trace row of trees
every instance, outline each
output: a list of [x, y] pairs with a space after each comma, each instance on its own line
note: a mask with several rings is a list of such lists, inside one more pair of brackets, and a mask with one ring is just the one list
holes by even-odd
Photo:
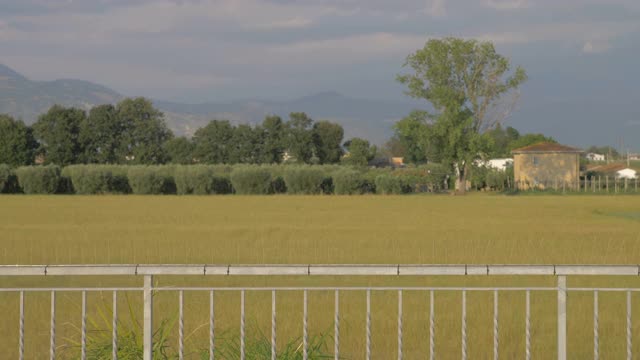
[[64, 166], [72, 164], [162, 164], [166, 163], [189, 164], [195, 163], [218, 164], [276, 164], [288, 160], [299, 163], [332, 164], [343, 162], [353, 165], [366, 165], [375, 154], [376, 150], [367, 140], [355, 138], [343, 143], [344, 131], [341, 125], [327, 121], [316, 122], [304, 113], [291, 113], [288, 122], [277, 116], [267, 116], [262, 124], [256, 126], [244, 125], [236, 126], [225, 120], [213, 120], [206, 126], [197, 130], [192, 138], [175, 137], [166, 125], [163, 114], [146, 98], [125, 99], [116, 105], [102, 105], [94, 107], [87, 113], [80, 109], [54, 106], [31, 127], [6, 115], [0, 115], [0, 162], [14, 166], [33, 164], [36, 157], [40, 157], [44, 163]]
[[[430, 161], [440, 162], [444, 160], [443, 155], [437, 147], [437, 142], [430, 141], [429, 133], [433, 131], [434, 125], [424, 113], [414, 111], [411, 115], [397, 122], [394, 126], [394, 135], [385, 145], [385, 152], [397, 154], [406, 158], [404, 162], [418, 164]], [[498, 123], [495, 127], [481, 134], [478, 139], [483, 143], [482, 152], [477, 154], [478, 157], [491, 158], [500, 158], [511, 157], [512, 150], [541, 142], [557, 142], [554, 138], [538, 133], [521, 134], [518, 130], [510, 126], [505, 128]]]

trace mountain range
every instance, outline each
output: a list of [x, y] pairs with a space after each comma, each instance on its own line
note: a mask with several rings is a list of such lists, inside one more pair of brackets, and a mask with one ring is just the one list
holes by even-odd
[[[228, 102], [211, 102], [196, 104], [188, 104], [158, 100], [153, 100], [155, 106], [164, 113], [168, 125], [176, 135], [190, 135], [213, 119], [225, 119], [237, 124], [243, 123], [254, 124], [261, 123], [266, 115], [274, 114], [286, 118], [290, 112], [305, 112], [315, 120], [330, 120], [341, 124], [345, 130], [345, 138], [356, 137], [365, 138], [376, 144], [381, 144], [391, 136], [393, 124], [416, 107], [416, 103], [397, 101], [385, 101], [347, 97], [336, 92], [324, 92], [288, 101], [249, 100]], [[5, 113], [23, 120], [28, 124], [35, 122], [40, 114], [44, 113], [54, 104], [77, 107], [88, 110], [95, 105], [118, 102], [126, 96], [104, 86], [86, 81], [69, 79], [49, 81], [34, 81], [4, 65], [0, 64], [0, 113]]]

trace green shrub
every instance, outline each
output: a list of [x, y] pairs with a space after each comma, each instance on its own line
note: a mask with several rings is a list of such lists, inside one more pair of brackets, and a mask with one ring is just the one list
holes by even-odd
[[130, 193], [131, 189], [129, 185], [127, 176], [128, 166], [106, 165], [73, 165], [64, 168], [62, 171], [63, 183], [66, 178], [71, 182], [72, 190], [67, 192], [74, 192], [78, 194], [94, 194], [117, 193]]
[[292, 166], [285, 171], [284, 178], [288, 193], [295, 194], [317, 194], [322, 193], [322, 187], [325, 176], [322, 170], [320, 169], [309, 166]]
[[109, 192], [109, 186], [113, 179], [113, 175], [111, 169], [102, 166], [94, 165], [77, 165], [73, 166], [69, 166], [63, 169], [62, 173], [62, 177], [70, 179], [74, 191], [78, 194], [100, 194]]
[[163, 194], [170, 193], [170, 185], [173, 181], [162, 169], [164, 168], [157, 166], [133, 166], [128, 169], [128, 181], [133, 193], [142, 195]]
[[0, 164], [0, 193], [9, 192], [10, 183], [13, 176], [14, 176], [9, 166], [5, 164]]
[[283, 177], [279, 176], [275, 177], [272, 176], [271, 188], [270, 193], [277, 194], [282, 194], [287, 192], [287, 188], [286, 183]]
[[19, 185], [26, 194], [52, 194], [56, 193], [60, 185], [61, 173], [60, 167], [56, 165], [50, 165], [46, 166], [29, 166], [21, 167], [16, 170], [16, 174], [18, 178]]
[[411, 187], [407, 185], [405, 181], [401, 176], [397, 176], [390, 174], [383, 174], [377, 176], [375, 180], [376, 190], [377, 193], [386, 195], [393, 194], [405, 194], [411, 192]]
[[232, 193], [232, 188], [229, 176], [230, 168], [226, 166], [193, 165], [189, 166], [176, 166], [173, 172], [173, 180], [174, 178], [177, 193], [181, 195], [190, 194], [200, 195], [215, 194], [228, 194]]
[[363, 179], [362, 174], [356, 170], [350, 169], [343, 169], [333, 174], [333, 180], [334, 190], [335, 194], [344, 195], [361, 194], [367, 191], [368, 182]]
[[231, 174], [231, 181], [236, 193], [241, 194], [269, 194], [272, 189], [272, 179], [271, 174], [268, 170], [261, 167], [236, 167]]

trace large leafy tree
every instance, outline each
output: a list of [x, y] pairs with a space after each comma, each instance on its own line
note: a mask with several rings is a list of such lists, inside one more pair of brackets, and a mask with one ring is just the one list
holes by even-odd
[[320, 164], [325, 164], [338, 163], [343, 153], [341, 145], [344, 137], [344, 131], [341, 125], [327, 121], [319, 121], [313, 125], [312, 135], [312, 139], [316, 155]]
[[241, 124], [233, 130], [232, 142], [230, 154], [230, 163], [244, 163], [248, 164], [259, 163], [261, 162], [262, 143], [262, 129], [259, 127], [253, 128], [249, 125], [245, 124]]
[[294, 157], [298, 163], [309, 163], [313, 155], [312, 136], [311, 128], [314, 121], [305, 113], [301, 112], [295, 112], [290, 114], [290, 120], [286, 123], [287, 127], [287, 139], [286, 141], [290, 155]]
[[234, 129], [230, 122], [226, 120], [212, 120], [204, 127], [197, 130], [194, 135], [193, 140], [195, 145], [194, 156], [200, 162], [214, 164], [223, 163], [225, 164], [230, 162], [230, 155], [233, 150], [232, 142], [234, 135]]
[[[417, 164], [426, 162], [428, 157], [429, 145], [427, 134], [429, 125], [428, 120], [428, 114], [423, 111], [414, 111], [408, 116], [397, 122], [394, 126], [394, 136], [402, 147], [404, 154], [405, 162]], [[432, 157], [430, 160], [434, 160]]]
[[430, 143], [435, 144], [434, 148], [439, 150], [441, 159], [452, 166], [457, 172], [456, 186], [459, 191], [464, 192], [466, 185], [466, 177], [473, 160], [489, 149], [489, 143], [483, 133], [502, 121], [509, 115], [514, 101], [507, 100], [508, 95], [515, 95], [511, 98], [516, 99], [517, 89], [526, 79], [525, 71], [520, 66], [511, 72], [511, 65], [508, 59], [497, 53], [492, 43], [454, 38], [430, 39], [423, 48], [408, 56], [405, 66], [411, 69], [411, 73], [398, 76], [398, 81], [407, 86], [406, 93], [410, 96], [428, 101], [437, 112], [430, 117], [432, 125], [426, 135]]
[[21, 120], [17, 120], [7, 115], [0, 115], [0, 164], [6, 164], [14, 167], [33, 164], [34, 158], [34, 154], [38, 145], [33, 135], [32, 129], [24, 124]]
[[348, 154], [342, 159], [345, 164], [357, 166], [365, 166], [376, 156], [377, 150], [376, 146], [371, 146], [368, 140], [357, 138], [353, 138], [344, 143], [344, 147], [348, 150]]
[[195, 146], [192, 141], [191, 141], [185, 137], [176, 137], [169, 140], [164, 144], [164, 148], [166, 152], [170, 163], [177, 164], [189, 164], [193, 163]]
[[55, 104], [47, 113], [40, 116], [38, 120], [33, 126], [35, 135], [40, 144], [40, 151], [44, 153], [45, 157], [45, 163], [50, 164], [55, 164], [63, 166], [76, 163], [81, 161], [84, 153], [83, 147], [80, 138], [80, 131], [82, 124], [85, 120], [86, 114], [83, 110], [75, 108], [66, 108]]
[[87, 118], [81, 125], [80, 130], [80, 141], [84, 148], [84, 161], [90, 163], [110, 164], [119, 162], [119, 152], [122, 139], [128, 129], [127, 125], [119, 115], [115, 106], [108, 104], [97, 106], [91, 109]]
[[153, 104], [148, 100], [144, 98], [130, 98], [122, 101], [116, 107], [118, 117], [124, 128], [120, 144], [119, 153], [120, 161], [126, 161], [138, 164], [160, 164], [166, 162], [167, 156], [165, 149], [163, 146], [166, 141], [173, 137], [173, 135], [166, 125], [163, 113], [154, 108]]

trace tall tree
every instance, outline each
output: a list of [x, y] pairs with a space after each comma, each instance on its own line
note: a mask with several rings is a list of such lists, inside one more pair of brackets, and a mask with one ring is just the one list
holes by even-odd
[[159, 164], [164, 163], [167, 159], [167, 155], [163, 146], [166, 141], [174, 136], [166, 125], [163, 113], [154, 108], [153, 104], [148, 100], [144, 98], [135, 98], [122, 100], [117, 106], [117, 114], [125, 129], [123, 133], [119, 151], [120, 159], [138, 164]]
[[[453, 38], [429, 40], [423, 48], [408, 56], [405, 66], [413, 69], [412, 73], [398, 76], [398, 81], [407, 86], [406, 93], [410, 96], [428, 101], [437, 112], [432, 118], [433, 126], [427, 134], [430, 142], [436, 142], [441, 150], [441, 158], [452, 166], [457, 171], [456, 188], [463, 193], [466, 186], [466, 176], [472, 162], [481, 153], [487, 151], [488, 143], [482, 134], [502, 121], [508, 116], [517, 96], [517, 89], [526, 79], [525, 71], [518, 66], [511, 74], [511, 66], [508, 59], [497, 53], [492, 43]], [[507, 95], [512, 95], [513, 102], [506, 99]]]
[[319, 121], [313, 125], [312, 138], [315, 152], [320, 164], [327, 164], [338, 163], [343, 153], [341, 145], [344, 137], [344, 131], [341, 125], [327, 121]]
[[314, 121], [306, 115], [308, 114], [298, 112], [290, 113], [290, 119], [287, 123], [287, 140], [288, 150], [291, 156], [295, 158], [298, 163], [309, 163], [313, 155], [313, 148], [311, 127]]
[[348, 154], [343, 158], [343, 162], [349, 165], [360, 166], [365, 166], [376, 156], [377, 148], [370, 145], [369, 141], [359, 138], [353, 138], [344, 143], [344, 147], [348, 150]]
[[285, 138], [286, 140], [286, 125], [279, 116], [267, 116], [262, 124], [263, 140], [262, 158], [261, 162], [266, 164], [281, 163], [283, 158], [283, 155], [286, 149]]
[[115, 107], [112, 105], [108, 104], [97, 106], [91, 109], [87, 118], [82, 124], [80, 130], [80, 141], [84, 148], [84, 161], [90, 163], [111, 164], [119, 162], [118, 152], [121, 147], [121, 140], [127, 128]]
[[234, 129], [228, 120], [212, 120], [206, 126], [199, 129], [194, 133], [193, 141], [195, 145], [194, 156], [200, 162], [214, 164], [224, 163], [225, 164], [230, 162], [230, 154], [232, 150], [232, 142], [234, 134]]
[[519, 139], [520, 133], [515, 128], [511, 127], [503, 128], [501, 124], [497, 124], [495, 128], [490, 130], [485, 133], [490, 141], [490, 150], [488, 155], [491, 157], [506, 157], [510, 156], [510, 151], [511, 149], [510, 144]]
[[191, 141], [185, 137], [175, 137], [165, 142], [164, 147], [168, 157], [168, 162], [175, 164], [193, 164], [195, 146], [192, 141]]
[[33, 125], [35, 136], [40, 144], [40, 150], [45, 154], [45, 163], [63, 166], [80, 162], [83, 156], [83, 149], [80, 139], [80, 129], [86, 117], [86, 113], [82, 110], [75, 108], [66, 108], [55, 104], [47, 113], [40, 116], [37, 122]]
[[6, 164], [15, 167], [25, 165], [31, 165], [34, 160], [34, 155], [38, 145], [34, 138], [32, 129], [24, 124], [21, 120], [16, 120], [9, 116], [0, 114], [0, 164]]

